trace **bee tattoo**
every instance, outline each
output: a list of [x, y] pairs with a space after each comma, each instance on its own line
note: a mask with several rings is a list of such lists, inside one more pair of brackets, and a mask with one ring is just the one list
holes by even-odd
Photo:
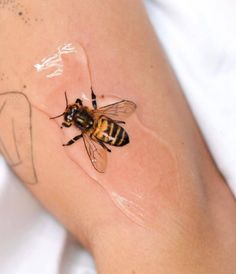
[[104, 173], [107, 165], [107, 152], [111, 152], [110, 148], [107, 145], [120, 147], [129, 144], [129, 137], [126, 131], [120, 124], [126, 124], [123, 120], [131, 115], [136, 110], [136, 104], [128, 100], [122, 100], [118, 102], [98, 108], [97, 107], [96, 95], [95, 95], [93, 90], [91, 87], [91, 96], [93, 109], [83, 105], [82, 99], [77, 98], [74, 104], [68, 104], [68, 100], [66, 92], [65, 93], [66, 107], [63, 113], [49, 119], [54, 119], [63, 116], [64, 120], [61, 127], [67, 127], [74, 126], [79, 129], [81, 133], [70, 140], [62, 146], [68, 146], [73, 144], [78, 140], [82, 138], [88, 155], [93, 166], [99, 173]]

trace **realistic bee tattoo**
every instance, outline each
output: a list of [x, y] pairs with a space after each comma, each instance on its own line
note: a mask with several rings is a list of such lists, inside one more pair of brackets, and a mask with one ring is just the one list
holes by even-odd
[[82, 138], [88, 155], [94, 168], [101, 173], [105, 172], [107, 164], [107, 152], [111, 152], [110, 148], [106, 145], [120, 147], [129, 144], [129, 138], [128, 134], [120, 124], [126, 124], [123, 120], [131, 115], [136, 110], [136, 104], [128, 100], [122, 100], [118, 102], [98, 108], [97, 107], [96, 95], [95, 95], [93, 90], [91, 87], [91, 96], [93, 109], [83, 105], [82, 99], [77, 98], [74, 104], [68, 104], [68, 100], [66, 92], [65, 93], [66, 107], [63, 113], [49, 119], [54, 119], [63, 116], [64, 120], [61, 127], [67, 127], [74, 126], [79, 129], [81, 133], [70, 140], [62, 146], [68, 146], [73, 144], [78, 140]]

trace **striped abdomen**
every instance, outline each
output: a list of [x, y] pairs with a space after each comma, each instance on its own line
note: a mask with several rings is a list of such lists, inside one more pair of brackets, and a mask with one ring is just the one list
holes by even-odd
[[129, 137], [125, 130], [120, 126], [114, 122], [112, 120], [101, 117], [102, 118], [99, 118], [97, 122], [97, 126], [92, 135], [99, 140], [110, 145], [117, 146], [123, 146], [129, 143]]

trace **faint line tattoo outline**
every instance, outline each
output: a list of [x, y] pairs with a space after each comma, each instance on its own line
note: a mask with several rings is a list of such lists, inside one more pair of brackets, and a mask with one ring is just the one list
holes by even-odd
[[14, 120], [12, 117], [11, 121], [12, 125], [13, 141], [14, 139], [15, 150], [17, 155], [18, 161], [18, 163], [12, 165], [14, 165], [14, 166], [18, 165], [22, 163], [18, 149], [17, 145], [16, 136], [15, 127]]
[[[34, 179], [34, 182], [29, 184], [33, 184], [38, 182], [38, 178], [37, 175], [34, 161], [33, 148], [33, 143], [32, 124], [32, 106], [29, 99], [26, 95], [26, 94], [20, 91], [7, 91], [5, 92], [0, 92], [0, 96], [7, 95], [14, 95], [12, 94], [23, 96], [26, 101], [28, 105], [29, 115], [29, 125], [28, 130], [29, 128], [30, 142], [30, 157], [32, 168], [33, 175]], [[12, 165], [13, 167], [22, 163], [19, 151], [18, 150], [16, 138], [15, 125], [13, 117], [12, 120], [11, 118], [13, 138], [17, 156], [19, 160], [19, 162], [15, 163], [10, 163], [11, 167]], [[13, 162], [4, 143], [0, 136], [0, 144], [2, 147], [3, 151], [8, 159], [12, 162]], [[0, 108], [0, 114], [1, 116], [2, 112], [6, 105], [7, 101], [7, 99], [6, 99]]]

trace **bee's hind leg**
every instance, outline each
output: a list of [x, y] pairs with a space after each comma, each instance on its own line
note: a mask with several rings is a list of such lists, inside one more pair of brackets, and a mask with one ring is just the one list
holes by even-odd
[[99, 142], [99, 143], [103, 148], [109, 152], [111, 152], [111, 151], [103, 142]]
[[63, 144], [63, 146], [67, 146], [71, 145], [81, 138], [83, 135], [81, 134], [76, 136], [70, 140], [65, 144]]
[[113, 120], [115, 123], [120, 124], [126, 124], [126, 122], [125, 121]]

